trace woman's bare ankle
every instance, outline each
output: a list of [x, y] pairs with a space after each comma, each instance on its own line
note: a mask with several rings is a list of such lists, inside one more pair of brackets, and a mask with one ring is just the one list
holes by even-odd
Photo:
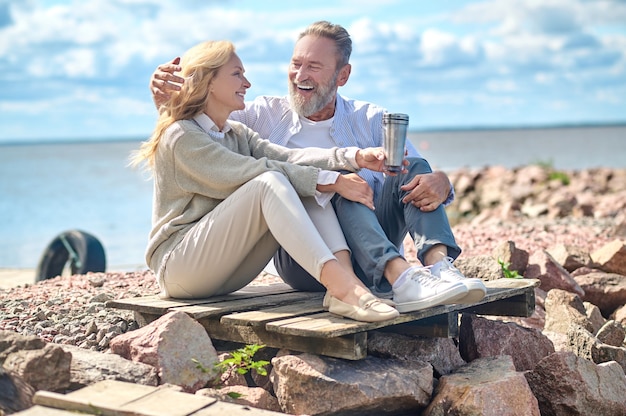
[[361, 296], [370, 292], [356, 276], [346, 272], [342, 266], [338, 262], [332, 263], [330, 261], [323, 266], [320, 281], [326, 288], [330, 295], [346, 303], [353, 305], [357, 305]]

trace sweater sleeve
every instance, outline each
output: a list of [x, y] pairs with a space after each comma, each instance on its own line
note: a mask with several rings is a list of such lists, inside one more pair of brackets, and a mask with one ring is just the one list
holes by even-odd
[[342, 148], [338, 147], [328, 148], [309, 147], [300, 149], [293, 149], [272, 143], [269, 141], [261, 138], [257, 133], [242, 125], [238, 126], [246, 132], [251, 152], [254, 157], [261, 158], [264, 157], [276, 161], [299, 165], [306, 165], [318, 167], [318, 168], [333, 171], [345, 170], [352, 172], [358, 170], [355, 166], [355, 156], [357, 148]]
[[232, 129], [220, 143], [201, 130], [175, 127], [165, 141], [165, 145], [173, 166], [174, 178], [178, 186], [185, 191], [217, 199], [224, 199], [245, 183], [267, 171], [277, 171], [283, 173], [290, 181], [300, 196], [314, 196], [316, 190], [319, 168], [347, 169], [352, 170], [351, 165], [344, 156], [345, 149], [321, 149], [322, 151], [309, 153], [301, 150], [295, 152], [260, 139], [257, 134], [240, 124], [240, 128]]

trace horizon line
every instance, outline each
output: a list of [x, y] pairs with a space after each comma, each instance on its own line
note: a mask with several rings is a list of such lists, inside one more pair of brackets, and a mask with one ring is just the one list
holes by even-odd
[[[460, 132], [463, 131], [485, 131], [508, 130], [533, 130], [548, 129], [571, 128], [591, 128], [614, 127], [626, 127], [626, 121], [617, 121], [613, 122], [598, 122], [564, 123], [538, 124], [526, 125], [522, 124], [514, 125], [501, 125], [497, 126], [483, 125], [447, 127], [435, 127], [417, 128], [409, 129], [408, 133]], [[0, 139], [0, 146], [7, 145], [27, 145], [48, 144], [89, 143], [120, 142], [144, 141], [148, 136], [142, 137], [138, 136], [96, 137], [84, 137], [62, 138], [55, 137], [43, 138]]]

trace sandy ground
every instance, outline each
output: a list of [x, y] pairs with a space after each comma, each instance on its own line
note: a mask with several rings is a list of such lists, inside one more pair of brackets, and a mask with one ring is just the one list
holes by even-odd
[[[27, 284], [35, 284], [35, 275], [36, 271], [33, 269], [16, 269], [0, 268], [0, 290], [4, 289], [8, 289], [19, 286], [23, 286]], [[273, 276], [277, 276], [278, 274], [271, 262], [265, 269], [266, 273]]]
[[35, 281], [35, 269], [0, 269], [0, 289], [7, 289], [18, 286], [22, 286], [26, 284], [33, 284]]

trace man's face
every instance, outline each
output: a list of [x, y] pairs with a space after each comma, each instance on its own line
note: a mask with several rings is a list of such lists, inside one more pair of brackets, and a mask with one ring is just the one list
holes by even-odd
[[333, 41], [327, 38], [310, 36], [305, 36], [296, 43], [288, 71], [290, 100], [293, 108], [300, 116], [309, 118], [329, 106], [334, 106], [334, 99], [338, 87], [337, 80], [339, 73], [337, 66], [337, 54], [336, 47]]

